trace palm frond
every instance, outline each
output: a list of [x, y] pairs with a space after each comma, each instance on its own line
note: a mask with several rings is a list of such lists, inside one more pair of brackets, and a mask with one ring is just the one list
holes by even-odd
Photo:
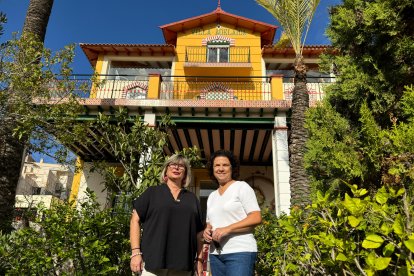
[[270, 12], [279, 22], [283, 28], [286, 34], [289, 38], [296, 55], [302, 55], [302, 52], [310, 26], [313, 17], [320, 0], [256, 0], [256, 2]]

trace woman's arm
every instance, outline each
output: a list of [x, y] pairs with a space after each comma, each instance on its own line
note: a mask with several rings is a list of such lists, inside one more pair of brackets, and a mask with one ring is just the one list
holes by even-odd
[[205, 231], [199, 231], [201, 232], [197, 233], [197, 255], [195, 267], [196, 271], [198, 276], [202, 276], [203, 270], [203, 261], [204, 263], [203, 256], [203, 249], [204, 245], [203, 240], [203, 232]]
[[251, 232], [254, 228], [256, 226], [260, 224], [262, 220], [260, 211], [253, 211], [248, 214], [247, 217], [242, 220], [224, 227], [220, 228], [216, 228], [213, 232], [212, 239], [219, 242], [222, 238], [229, 235], [229, 234], [238, 233]]
[[134, 209], [131, 216], [130, 223], [130, 233], [131, 255], [131, 259], [130, 263], [131, 271], [134, 272], [141, 272], [143, 268], [143, 263], [140, 246], [140, 236], [141, 232], [140, 221], [138, 214], [135, 209]]
[[210, 243], [212, 240], [212, 227], [210, 223], [207, 223], [204, 231], [203, 232], [203, 238], [205, 242]]

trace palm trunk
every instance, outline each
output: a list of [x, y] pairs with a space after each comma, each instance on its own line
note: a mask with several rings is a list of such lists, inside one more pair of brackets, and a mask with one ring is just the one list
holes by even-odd
[[309, 97], [306, 86], [306, 68], [303, 62], [303, 57], [297, 57], [295, 61], [295, 74], [292, 104], [291, 129], [289, 148], [290, 168], [291, 206], [304, 206], [310, 203], [310, 190], [309, 179], [304, 166], [304, 156], [306, 144], [308, 137], [308, 133], [304, 126], [305, 122], [305, 115], [309, 105]]
[[[5, 114], [3, 121], [4, 125], [0, 134], [0, 230], [4, 233], [9, 233], [11, 229], [15, 201], [16, 191], [21, 170], [21, 161], [23, 157], [24, 149], [24, 143], [22, 143], [12, 136], [12, 131], [18, 123], [17, 121]], [[34, 35], [39, 41], [44, 42], [47, 27], [54, 0], [30, 0], [29, 6], [27, 12], [23, 30], [23, 34], [30, 33]]]
[[9, 120], [4, 120], [0, 132], [0, 166], [1, 170], [0, 177], [0, 232], [9, 233], [12, 229], [12, 223], [14, 212], [15, 197], [18, 180], [19, 180], [21, 163], [24, 150], [24, 146], [15, 138], [11, 136], [13, 122]]
[[38, 41], [44, 42], [47, 27], [49, 19], [53, 5], [54, 0], [30, 0], [29, 6], [27, 12], [23, 29], [23, 33], [31, 33], [37, 36]]

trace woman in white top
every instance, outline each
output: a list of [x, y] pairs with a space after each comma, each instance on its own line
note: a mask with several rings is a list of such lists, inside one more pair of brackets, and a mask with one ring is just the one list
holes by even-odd
[[204, 240], [210, 244], [210, 267], [213, 276], [250, 276], [254, 275], [254, 267], [257, 255], [257, 245], [253, 233], [253, 228], [261, 223], [261, 215], [259, 206], [254, 191], [246, 182], [236, 180], [239, 175], [239, 163], [231, 151], [219, 150], [212, 155], [209, 164], [209, 169], [210, 177], [219, 184], [218, 189], [210, 194], [207, 203], [207, 225], [203, 235]]

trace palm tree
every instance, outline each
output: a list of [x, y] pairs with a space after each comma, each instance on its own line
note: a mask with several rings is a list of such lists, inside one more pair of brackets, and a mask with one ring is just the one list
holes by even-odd
[[26, 15], [25, 22], [23, 28], [23, 33], [31, 33], [37, 36], [37, 37], [40, 42], [44, 42], [45, 37], [48, 23], [51, 12], [53, 6], [54, 0], [30, 0], [29, 6]]
[[[24, 152], [25, 139], [17, 139], [11, 135], [17, 124], [16, 119], [7, 116], [7, 110], [2, 120], [2, 126], [0, 132], [0, 219], [0, 231], [7, 233], [12, 230], [11, 223], [13, 218], [16, 190], [21, 170], [22, 159]], [[34, 35], [39, 42], [44, 42], [47, 27], [54, 0], [30, 0], [29, 6], [26, 15], [23, 31], [23, 35], [30, 33]]]
[[320, 0], [256, 0], [258, 4], [262, 6], [272, 14], [280, 23], [289, 39], [296, 56], [294, 63], [294, 70], [295, 74], [294, 81], [294, 86], [292, 102], [291, 130], [289, 147], [290, 169], [291, 205], [306, 205], [310, 203], [310, 187], [308, 177], [304, 167], [304, 154], [308, 133], [304, 126], [305, 118], [305, 113], [309, 106], [309, 97], [306, 86], [306, 67], [304, 63], [302, 54], [303, 48], [310, 25], [312, 19]]

